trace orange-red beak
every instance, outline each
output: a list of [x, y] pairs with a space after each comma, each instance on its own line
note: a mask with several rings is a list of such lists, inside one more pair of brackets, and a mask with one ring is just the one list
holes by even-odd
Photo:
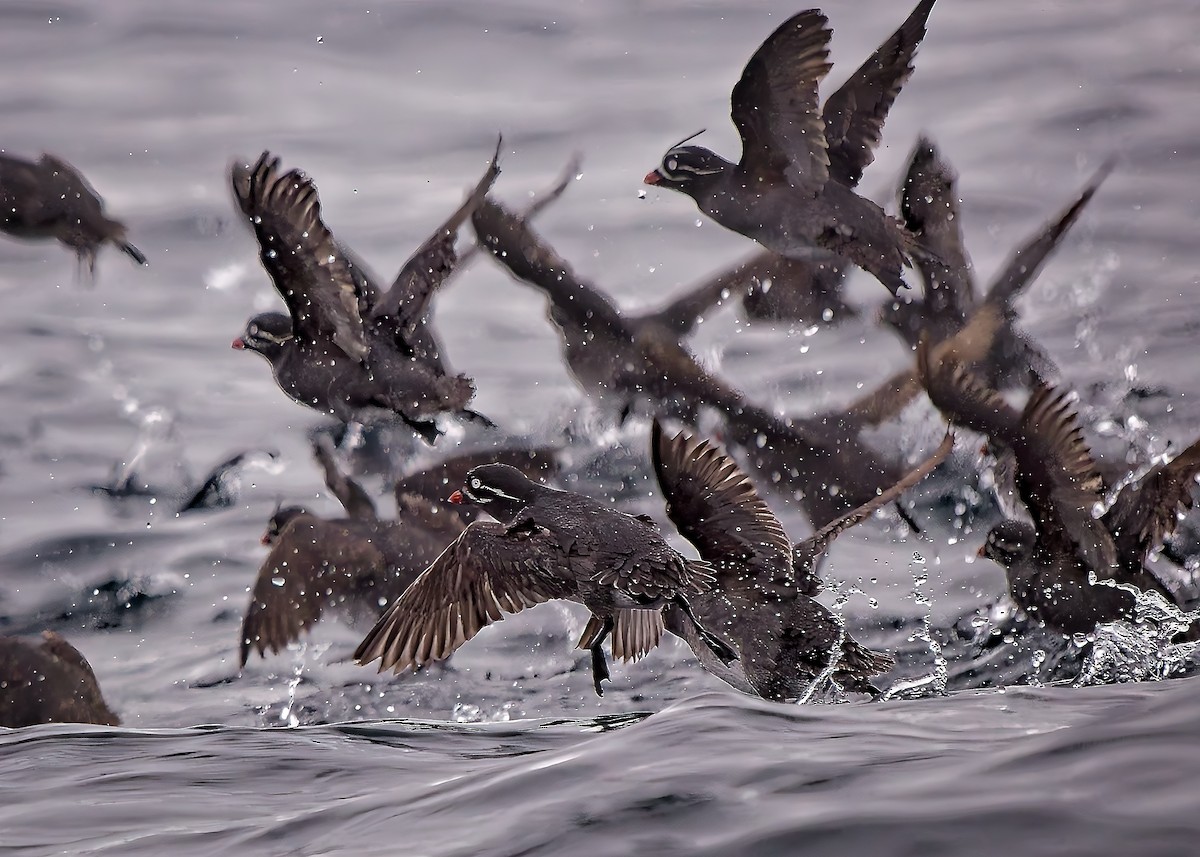
[[260, 543], [265, 546], [270, 545], [271, 543], [271, 537], [270, 533], [264, 533], [260, 539]]
[[460, 490], [456, 490], [449, 496], [448, 500], [451, 504], [460, 505], [464, 503], [464, 496]]
[[240, 336], [232, 341], [231, 345], [232, 349], [243, 350], [247, 347], [244, 341]]
[[656, 169], [648, 173], [643, 179], [644, 183], [651, 186], [660, 184], [664, 178], [660, 172]]
[[982, 558], [986, 558], [986, 542], [983, 546], [982, 544], [977, 551], [976, 556]]

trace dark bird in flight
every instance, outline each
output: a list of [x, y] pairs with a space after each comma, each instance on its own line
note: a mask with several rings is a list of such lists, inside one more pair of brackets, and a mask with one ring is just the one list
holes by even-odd
[[592, 612], [578, 645], [591, 651], [594, 688], [599, 696], [610, 671], [601, 645], [611, 636], [612, 655], [623, 660], [638, 659], [657, 646], [664, 629], [663, 609], [675, 605], [693, 622], [695, 634], [725, 664], [737, 657], [727, 643], [705, 629], [693, 615], [688, 598], [713, 586], [712, 568], [703, 561], [687, 559], [670, 547], [651, 520], [623, 513], [589, 497], [541, 485], [508, 465], [490, 464], [472, 469], [451, 502], [476, 504], [499, 522], [477, 521], [469, 526], [389, 609], [356, 650], [355, 657], [361, 665], [379, 659], [381, 668], [400, 672], [449, 655], [487, 625], [530, 606], [557, 598], [580, 602]]
[[445, 412], [489, 422], [466, 407], [475, 392], [469, 377], [448, 375], [429, 325], [428, 307], [431, 296], [454, 268], [457, 230], [484, 197], [498, 174], [499, 143], [491, 164], [465, 202], [429, 237], [403, 267], [389, 291], [382, 294], [323, 223], [315, 184], [297, 169], [281, 174], [278, 159], [266, 151], [251, 168], [236, 162], [230, 170], [234, 196], [259, 241], [261, 261], [287, 306], [289, 314], [265, 313], [252, 318], [232, 347], [252, 350], [267, 358], [280, 389], [297, 402], [345, 421], [360, 420], [366, 411], [392, 411], [431, 444], [440, 433], [433, 418]]
[[104, 215], [102, 198], [73, 165], [53, 155], [44, 153], [38, 161], [29, 161], [6, 154], [0, 154], [0, 231], [21, 239], [55, 239], [76, 253], [79, 270], [85, 265], [90, 275], [94, 275], [98, 250], [106, 243], [111, 243], [140, 265], [147, 265], [147, 259], [139, 249], [127, 240], [127, 230], [123, 223]]
[[858, 195], [852, 188], [873, 156], [886, 114], [900, 88], [934, 0], [922, 0], [903, 27], [884, 46], [884, 62], [867, 64], [820, 109], [817, 86], [829, 71], [828, 48], [831, 32], [820, 10], [802, 11], [782, 24], [754, 53], [731, 95], [732, 119], [742, 139], [742, 155], [737, 164], [685, 140], [668, 150], [658, 168], [645, 176], [646, 184], [671, 188], [692, 197], [700, 209], [722, 226], [752, 238], [780, 255], [809, 260], [816, 258], [816, 248], [844, 257], [879, 279], [894, 294], [906, 286], [900, 272], [921, 249], [915, 237], [876, 204]]

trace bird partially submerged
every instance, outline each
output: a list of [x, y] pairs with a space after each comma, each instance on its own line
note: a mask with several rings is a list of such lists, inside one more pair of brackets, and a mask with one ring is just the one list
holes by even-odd
[[1098, 623], [1134, 619], [1136, 596], [1130, 589], [1157, 593], [1169, 602], [1178, 604], [1175, 594], [1145, 565], [1147, 557], [1176, 526], [1179, 512], [1192, 507], [1195, 478], [1200, 472], [1200, 440], [1194, 442], [1170, 462], [1157, 464], [1141, 481], [1125, 485], [1100, 517], [1095, 512], [1105, 506], [1106, 485], [1085, 442], [1068, 392], [1039, 383], [1021, 409], [1015, 408], [955, 360], [934, 360], [926, 341], [918, 346], [919, 373], [933, 403], [954, 423], [984, 434], [1009, 459], [1008, 466], [1030, 521], [1009, 519], [992, 528], [979, 553], [1004, 567], [1012, 599], [1037, 621], [1062, 634], [1090, 634]]
[[85, 723], [113, 726], [120, 725], [120, 718], [109, 707], [103, 697], [95, 674], [84, 656], [63, 637], [53, 631], [44, 631], [40, 644], [18, 637], [0, 637], [0, 727], [15, 728], [46, 723]]

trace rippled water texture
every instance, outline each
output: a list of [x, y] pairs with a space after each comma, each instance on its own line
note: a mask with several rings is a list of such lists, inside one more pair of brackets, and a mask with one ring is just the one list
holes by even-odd
[[[749, 53], [795, 7], [761, 3], [318, 2], [11, 1], [0, 4], [5, 152], [60, 154], [84, 171], [151, 261], [142, 271], [114, 251], [102, 252], [95, 289], [75, 282], [73, 258], [58, 245], [0, 242], [0, 632], [60, 631], [88, 657], [125, 729], [49, 725], [0, 734], [0, 842], [23, 853], [200, 854], [1187, 854], [1196, 851], [1194, 783], [1200, 780], [1197, 679], [1095, 687], [1014, 687], [1077, 677], [1080, 653], [1047, 635], [972, 637], [1000, 619], [1003, 573], [973, 556], [982, 532], [948, 525], [974, 461], [967, 449], [922, 491], [919, 538], [881, 518], [842, 537], [824, 568], [835, 600], [858, 637], [900, 656], [889, 682], [948, 687], [952, 695], [878, 704], [775, 706], [732, 694], [672, 642], [639, 666], [616, 667], [611, 691], [597, 701], [583, 660], [569, 648], [582, 617], [561, 605], [545, 605], [480, 634], [447, 668], [393, 682], [346, 662], [363, 629], [322, 621], [306, 645], [237, 670], [237, 628], [263, 552], [257, 539], [278, 497], [334, 512], [309, 457], [307, 432], [322, 421], [277, 391], [262, 360], [228, 348], [250, 314], [278, 305], [223, 178], [229, 159], [271, 149], [316, 177], [330, 226], [386, 278], [475, 181], [500, 130], [506, 135], [498, 196], [519, 203], [580, 150], [583, 174], [539, 225], [560, 252], [629, 307], [651, 305], [748, 252], [746, 241], [699, 221], [690, 199], [656, 190], [639, 200], [640, 179], [674, 140], [702, 126], [712, 149], [736, 152], [727, 95]], [[1107, 155], [1119, 166], [1020, 307], [1024, 324], [1080, 393], [1089, 440], [1110, 457], [1192, 441], [1200, 424], [1200, 377], [1196, 372], [1200, 52], [1193, 0], [1058, 2], [938, 0], [914, 76], [898, 101], [861, 191], [889, 204], [915, 134], [929, 132], [959, 172], [966, 245], [984, 283], [1014, 245], [1065, 203]], [[662, 513], [645, 480], [646, 424], [592, 435], [538, 296], [480, 258], [437, 301], [436, 316], [453, 366], [478, 380], [477, 407], [513, 434], [546, 442], [575, 427], [568, 472], [643, 512]], [[880, 285], [856, 273], [848, 291], [863, 315], [817, 333], [747, 324], [728, 308], [703, 323], [695, 348], [755, 399], [801, 415], [848, 400], [910, 358], [894, 337], [871, 324]], [[829, 0], [835, 84], [896, 27], [908, 3]], [[279, 460], [248, 471], [233, 507], [178, 516], [174, 512], [217, 462], [248, 449], [278, 451]], [[941, 430], [924, 404], [870, 440], [909, 453]], [[113, 485], [133, 460], [150, 493], [116, 499], [92, 488]], [[793, 536], [807, 531], [801, 514], [782, 509]]]

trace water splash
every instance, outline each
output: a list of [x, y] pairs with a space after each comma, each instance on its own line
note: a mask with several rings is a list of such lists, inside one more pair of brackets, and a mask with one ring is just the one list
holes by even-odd
[[457, 723], [468, 723], [509, 722], [515, 714], [520, 717], [521, 712], [516, 702], [509, 701], [502, 704], [495, 710], [487, 711], [477, 704], [459, 702], [455, 704], [452, 714], [452, 720]]
[[1092, 637], [1091, 646], [1075, 685], [1080, 686], [1146, 681], [1161, 681], [1180, 673], [1188, 664], [1196, 650], [1196, 642], [1176, 642], [1177, 638], [1191, 627], [1200, 614], [1183, 610], [1170, 603], [1157, 592], [1144, 592], [1135, 587], [1110, 580], [1097, 580], [1093, 572], [1088, 574], [1091, 585], [1106, 585], [1126, 590], [1135, 596], [1134, 623], [1120, 621], [1098, 625]]
[[923, 609], [921, 624], [910, 638], [910, 642], [921, 642], [925, 644], [933, 659], [933, 671], [928, 675], [895, 683], [880, 695], [883, 700], [902, 698], [906, 699], [945, 695], [949, 673], [948, 662], [932, 632], [932, 600], [924, 590], [928, 582], [927, 561], [921, 553], [915, 551], [908, 569], [915, 585], [910, 595], [915, 604]]
[[297, 690], [303, 679], [303, 675], [307, 662], [307, 656], [311, 647], [312, 657], [319, 658], [330, 648], [330, 643], [312, 644], [308, 641], [301, 641], [289, 645], [288, 650], [294, 652], [296, 657], [292, 667], [292, 677], [288, 680], [287, 691], [287, 700], [279, 712], [278, 720], [290, 728], [301, 726], [297, 710]]
[[842, 657], [842, 648], [845, 642], [846, 636], [844, 621], [841, 615], [835, 612], [834, 618], [838, 625], [838, 634], [829, 650], [829, 657], [825, 667], [810, 683], [803, 694], [797, 700], [797, 704], [802, 705], [810, 703], [819, 691], [833, 689], [833, 676]]
[[138, 434], [130, 450], [115, 467], [107, 491], [114, 496], [121, 496], [134, 492], [142, 487], [134, 484], [149, 454], [162, 444], [177, 438], [174, 413], [167, 409], [159, 407], [143, 409], [134, 404], [131, 413], [137, 420]]

